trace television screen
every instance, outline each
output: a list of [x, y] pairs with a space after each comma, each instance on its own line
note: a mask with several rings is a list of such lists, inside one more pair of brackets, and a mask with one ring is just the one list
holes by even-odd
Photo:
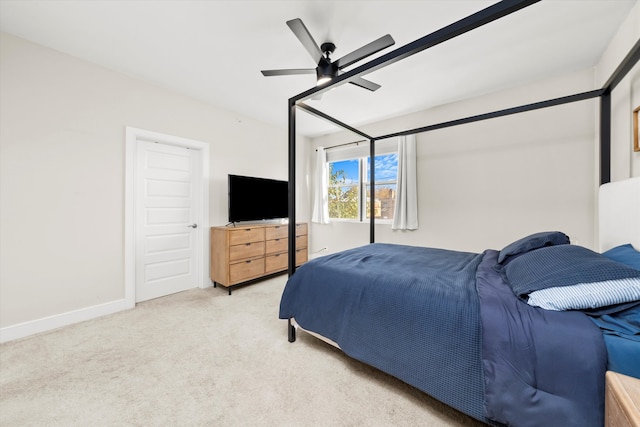
[[234, 222], [258, 220], [284, 218], [288, 218], [288, 182], [277, 180], [253, 177], [234, 175], [229, 174], [228, 179], [229, 209], [228, 210], [229, 222]]

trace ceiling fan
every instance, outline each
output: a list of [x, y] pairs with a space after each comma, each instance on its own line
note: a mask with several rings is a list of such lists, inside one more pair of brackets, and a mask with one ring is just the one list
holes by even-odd
[[[286, 23], [312, 57], [317, 64], [316, 69], [295, 69], [263, 70], [261, 71], [264, 76], [274, 76], [308, 74], [316, 74], [317, 78], [317, 86], [324, 84], [337, 77], [342, 69], [366, 57], [376, 53], [394, 44], [395, 42], [392, 37], [388, 34], [334, 61], [331, 60], [330, 56], [336, 48], [334, 44], [330, 42], [323, 43], [319, 47], [300, 18], [287, 21]], [[373, 91], [378, 89], [382, 86], [361, 77], [355, 77], [348, 83]]]

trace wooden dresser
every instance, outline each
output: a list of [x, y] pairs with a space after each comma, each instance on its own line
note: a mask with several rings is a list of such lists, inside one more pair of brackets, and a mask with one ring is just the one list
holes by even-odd
[[606, 376], [605, 409], [605, 427], [640, 427], [640, 379], [634, 378], [611, 371], [607, 371]]
[[[219, 284], [228, 288], [230, 296], [232, 287], [236, 285], [286, 271], [288, 267], [288, 224], [272, 224], [270, 225], [259, 225], [212, 227], [210, 232], [211, 278], [215, 286]], [[306, 262], [308, 258], [307, 244], [308, 240], [308, 224], [299, 222], [296, 226], [296, 266]]]

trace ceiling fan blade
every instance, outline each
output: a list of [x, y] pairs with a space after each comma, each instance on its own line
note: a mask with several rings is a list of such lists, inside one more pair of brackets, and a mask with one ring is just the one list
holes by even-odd
[[301, 19], [297, 18], [292, 20], [286, 22], [286, 23], [302, 44], [312, 57], [317, 65], [323, 57], [323, 54], [319, 47], [304, 24]]
[[394, 39], [388, 34], [342, 57], [334, 62], [340, 69], [348, 66], [366, 57], [395, 44]]
[[265, 76], [272, 76], [293, 75], [312, 74], [316, 74], [316, 69], [281, 69], [279, 70], [261, 70], [261, 73]]
[[349, 81], [349, 83], [350, 83], [363, 88], [367, 89], [371, 91], [375, 91], [381, 87], [382, 86], [375, 83], [365, 79], [361, 77], [356, 77]]

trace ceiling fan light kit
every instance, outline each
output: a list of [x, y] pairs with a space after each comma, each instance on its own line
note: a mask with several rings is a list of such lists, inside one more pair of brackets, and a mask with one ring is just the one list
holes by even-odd
[[[317, 65], [315, 69], [293, 69], [271, 70], [262, 70], [263, 76], [274, 76], [308, 74], [312, 74], [315, 70], [316, 78], [316, 87], [328, 83], [340, 74], [340, 70], [352, 64], [395, 44], [393, 38], [388, 34], [354, 51], [335, 61], [331, 60], [330, 55], [335, 51], [336, 47], [332, 42], [325, 42], [319, 47], [304, 24], [301, 19], [297, 18], [286, 22], [289, 27], [312, 57]], [[381, 86], [360, 77], [357, 77], [348, 82], [352, 84], [373, 91], [378, 90]]]
[[321, 50], [326, 55], [319, 60], [318, 65], [316, 69], [317, 79], [316, 85], [319, 86], [329, 82], [338, 75], [338, 68], [336, 64], [331, 62], [330, 55], [335, 49], [335, 45], [332, 43], [323, 43], [321, 46]]

